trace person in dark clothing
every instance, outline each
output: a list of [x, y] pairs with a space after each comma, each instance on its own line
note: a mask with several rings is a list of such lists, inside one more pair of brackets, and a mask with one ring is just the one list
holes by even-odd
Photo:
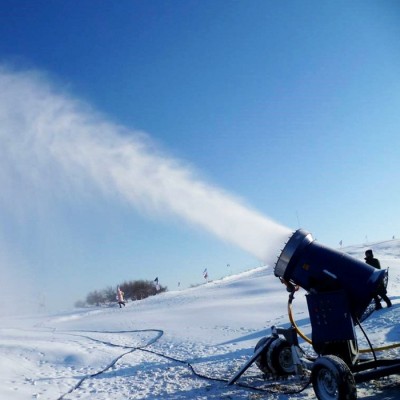
[[[376, 310], [382, 309], [381, 300], [382, 298], [386, 303], [388, 308], [392, 306], [391, 300], [388, 298], [386, 288], [383, 284], [378, 288], [378, 293], [374, 296]], [[374, 258], [373, 252], [371, 249], [367, 249], [365, 253], [365, 262], [375, 268], [380, 269], [381, 269], [380, 261], [376, 258]]]

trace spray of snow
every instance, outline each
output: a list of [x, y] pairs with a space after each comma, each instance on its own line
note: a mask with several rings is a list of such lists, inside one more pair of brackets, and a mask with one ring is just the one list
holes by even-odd
[[277, 251], [291, 231], [248, 207], [238, 199], [200, 178], [193, 168], [163, 153], [145, 133], [130, 130], [110, 121], [80, 101], [60, 91], [43, 76], [36, 72], [28, 71], [18, 72], [2, 67], [0, 71], [0, 137], [2, 145], [0, 149], [0, 206], [22, 222], [27, 218], [34, 219], [35, 212], [46, 212], [43, 203], [50, 203], [54, 197], [65, 198], [84, 196], [88, 193], [97, 193], [117, 201], [124, 201], [134, 206], [139, 212], [162, 217], [166, 215], [176, 216], [189, 223], [202, 228], [223, 240], [238, 246], [266, 263], [276, 258]]
[[[153, 218], [176, 217], [194, 226], [200, 227], [225, 241], [238, 246], [268, 264], [274, 262], [280, 247], [290, 234], [290, 230], [250, 209], [242, 202], [201, 178], [191, 167], [167, 155], [157, 147], [146, 133], [130, 130], [112, 122], [92, 109], [86, 104], [59, 90], [44, 75], [31, 71], [14, 71], [0, 66], [0, 252], [8, 256], [0, 258], [1, 270], [12, 272], [11, 276], [21, 276], [21, 264], [29, 271], [30, 258], [24, 260], [25, 248], [18, 248], [19, 237], [26, 239], [20, 243], [26, 243], [32, 235], [39, 239], [39, 246], [35, 247], [36, 241], [32, 241], [32, 250], [38, 260], [35, 265], [57, 264], [57, 259], [48, 260], [48, 249], [49, 235], [56, 235], [60, 243], [63, 236], [63, 226], [57, 227], [57, 209], [65, 204], [94, 204], [101, 197], [111, 204], [124, 203], [135, 207], [139, 213]], [[1, 282], [11, 291], [10, 304], [16, 302], [28, 286], [37, 294], [28, 298], [42, 296], [43, 284], [35, 281], [35, 273]], [[42, 301], [34, 301], [34, 308]]]

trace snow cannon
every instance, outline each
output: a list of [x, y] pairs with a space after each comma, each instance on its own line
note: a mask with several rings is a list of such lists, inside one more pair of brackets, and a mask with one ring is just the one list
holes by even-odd
[[[300, 229], [292, 235], [282, 251], [275, 265], [274, 274], [285, 283], [290, 291], [296, 286], [300, 286], [312, 295], [333, 292], [341, 292], [346, 299], [349, 311], [354, 319], [360, 319], [385, 279], [385, 271], [377, 269], [359, 260], [339, 251], [331, 249], [316, 242], [310, 233]], [[313, 314], [314, 310], [308, 310]]]
[[355, 363], [359, 355], [354, 325], [362, 319], [364, 313], [381, 286], [385, 278], [385, 271], [377, 269], [344, 253], [328, 248], [316, 242], [310, 233], [300, 229], [292, 235], [282, 251], [275, 265], [274, 273], [287, 287], [288, 291], [293, 293], [298, 285], [308, 292], [306, 296], [312, 330], [312, 345], [317, 354], [333, 354], [351, 365]]
[[[274, 274], [285, 284], [289, 294], [288, 306], [290, 327], [271, 327], [271, 335], [261, 338], [255, 346], [253, 355], [231, 379], [228, 384], [233, 384], [255, 363], [262, 372], [265, 378], [272, 382], [277, 380], [277, 385], [282, 388], [282, 379], [288, 378], [288, 382], [301, 384], [306, 388], [311, 380], [317, 400], [353, 400], [357, 398], [356, 384], [370, 380], [400, 373], [400, 360], [395, 358], [378, 358], [376, 352], [399, 346], [400, 344], [374, 348], [360, 323], [373, 312], [375, 305], [374, 298], [385, 289], [387, 282], [387, 271], [376, 269], [361, 261], [339, 251], [328, 248], [316, 242], [310, 233], [300, 229], [293, 233], [281, 252], [275, 265]], [[311, 339], [304, 335], [294, 320], [291, 308], [292, 302], [299, 288], [305, 289], [311, 327]], [[371, 347], [359, 350], [356, 335], [356, 325], [357, 325]], [[314, 348], [314, 354], [302, 349], [299, 342], [299, 336]]]

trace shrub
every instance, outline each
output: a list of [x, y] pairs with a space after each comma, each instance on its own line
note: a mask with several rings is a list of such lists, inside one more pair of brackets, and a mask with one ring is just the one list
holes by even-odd
[[[118, 285], [124, 293], [125, 300], [140, 300], [167, 291], [168, 288], [160, 285], [156, 286], [154, 281], [138, 280], [136, 281], [126, 281], [119, 285]], [[83, 307], [87, 305], [94, 305], [98, 306], [116, 302], [116, 296], [117, 288], [115, 287], [110, 286], [100, 291], [96, 290], [88, 293], [86, 297], [86, 301], [78, 301], [75, 303], [75, 307]]]

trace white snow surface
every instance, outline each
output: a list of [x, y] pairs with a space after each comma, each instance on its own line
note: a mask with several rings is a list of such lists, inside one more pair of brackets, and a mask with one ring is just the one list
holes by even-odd
[[[302, 388], [307, 381], [295, 378], [265, 381], [260, 370], [254, 365], [231, 387], [226, 383], [253, 354], [255, 345], [263, 337], [270, 334], [271, 326], [289, 327], [287, 311], [288, 292], [273, 274], [273, 267], [265, 266], [193, 288], [161, 294], [141, 301], [129, 302], [122, 310], [116, 304], [110, 307], [79, 309], [63, 313], [29, 316], [2, 317], [0, 331], [0, 399], [14, 400], [39, 399], [105, 399], [314, 399], [315, 395], [311, 385], [299, 393], [292, 393]], [[341, 250], [362, 260], [366, 248], [372, 248], [384, 268], [390, 267], [388, 293], [394, 307], [376, 311], [362, 324], [374, 348], [400, 342], [400, 240], [393, 240], [347, 247]], [[369, 399], [398, 399], [400, 395], [400, 376], [395, 375], [357, 384], [358, 397]], [[296, 294], [293, 306], [294, 316], [298, 326], [308, 336], [311, 332], [304, 289]], [[400, 358], [400, 347], [379, 353], [378, 357]], [[367, 343], [360, 329], [356, 328], [359, 348], [367, 348]], [[305, 351], [312, 352], [311, 347], [301, 339], [300, 344]], [[244, 385], [255, 387], [264, 391], [255, 390]]]

